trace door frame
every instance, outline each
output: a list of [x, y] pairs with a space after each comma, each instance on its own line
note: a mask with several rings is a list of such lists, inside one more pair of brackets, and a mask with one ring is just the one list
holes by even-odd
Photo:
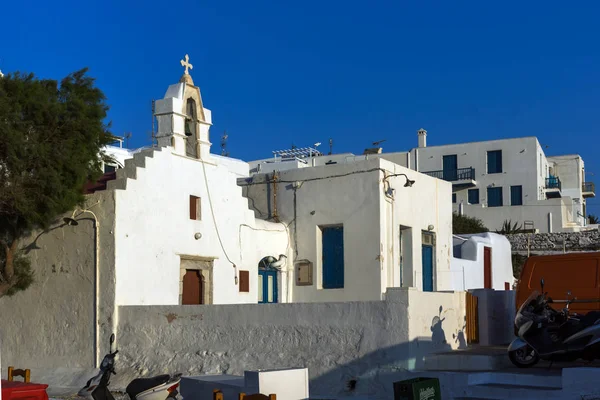
[[203, 304], [213, 304], [213, 293], [214, 287], [213, 276], [214, 258], [204, 257], [200, 256], [180, 255], [179, 299], [179, 304], [182, 305], [183, 287], [183, 278], [187, 270], [199, 270], [203, 276], [204, 286], [202, 289], [203, 295]]

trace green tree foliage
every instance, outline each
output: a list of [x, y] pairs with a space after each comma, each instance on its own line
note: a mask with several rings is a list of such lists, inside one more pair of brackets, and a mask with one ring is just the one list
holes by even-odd
[[599, 218], [596, 215], [590, 214], [589, 213], [588, 218], [589, 224], [599, 224], [600, 222]]
[[500, 230], [496, 230], [496, 233], [503, 234], [503, 235], [512, 234], [522, 233], [523, 231], [523, 227], [516, 222], [513, 225], [511, 220], [505, 220]]
[[487, 232], [490, 230], [486, 227], [480, 219], [463, 215], [459, 215], [455, 212], [453, 215], [453, 234], [471, 234]]
[[57, 81], [37, 78], [32, 74], [13, 73], [0, 78], [0, 297], [13, 294], [28, 287], [34, 281], [29, 261], [21, 250], [23, 240], [32, 230], [48, 228], [59, 215], [72, 209], [84, 200], [82, 189], [87, 180], [97, 178], [101, 172], [102, 148], [113, 140], [104, 121], [108, 109], [103, 92], [94, 86], [94, 79], [86, 75], [86, 68], [66, 76], [59, 85]]

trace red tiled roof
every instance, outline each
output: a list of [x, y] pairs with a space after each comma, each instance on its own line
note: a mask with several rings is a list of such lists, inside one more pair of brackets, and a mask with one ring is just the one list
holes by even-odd
[[114, 172], [110, 172], [103, 174], [96, 182], [89, 181], [85, 184], [83, 188], [84, 194], [91, 194], [97, 191], [105, 190], [107, 187], [107, 182], [116, 179], [116, 171], [112, 171]]

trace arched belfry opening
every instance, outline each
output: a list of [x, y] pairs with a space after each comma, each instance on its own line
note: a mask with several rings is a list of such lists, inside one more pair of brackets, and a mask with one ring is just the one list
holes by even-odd
[[185, 125], [186, 147], [186, 156], [197, 158], [198, 156], [198, 130], [197, 107], [195, 100], [192, 98], [188, 98], [186, 104], [186, 118]]

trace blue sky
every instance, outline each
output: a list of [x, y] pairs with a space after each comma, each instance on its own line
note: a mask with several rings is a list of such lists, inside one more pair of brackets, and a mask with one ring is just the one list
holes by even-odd
[[[33, 1], [27, 3], [5, 2], [0, 9], [3, 16], [0, 26], [0, 69], [4, 71], [31, 71], [42, 77], [58, 79], [86, 65], [108, 97], [114, 134], [133, 133], [130, 148], [148, 144], [151, 127], [150, 100], [162, 98], [168, 85], [177, 82], [182, 72], [179, 60], [188, 52], [195, 82], [201, 89], [205, 106], [213, 111], [213, 152], [219, 152], [219, 135], [227, 129], [231, 156], [245, 160], [269, 157], [273, 150], [334, 140], [334, 152], [360, 152], [373, 141], [385, 139], [384, 151], [401, 151], [416, 146], [416, 129], [427, 128], [429, 145], [522, 136], [537, 136], [549, 155], [577, 153], [585, 159], [589, 180], [600, 181], [600, 162], [596, 157], [600, 119], [600, 3], [591, 1], [565, 2], [412, 1], [228, 1], [162, 2], [152, 1]], [[600, 212], [600, 200], [590, 199], [591, 212]]]

